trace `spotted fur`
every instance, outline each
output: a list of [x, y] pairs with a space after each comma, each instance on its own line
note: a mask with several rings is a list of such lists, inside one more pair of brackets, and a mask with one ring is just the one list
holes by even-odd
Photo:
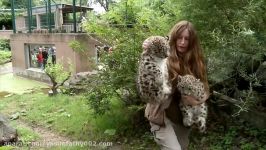
[[172, 91], [170, 83], [168, 77], [167, 61], [167, 57], [169, 53], [170, 47], [167, 38], [160, 36], [151, 36], [144, 41], [145, 44], [146, 42], [146, 48], [144, 48], [140, 58], [138, 71], [137, 84], [138, 89], [141, 99], [146, 102], [156, 102], [163, 103], [164, 100], [168, 99]]
[[[204, 103], [195, 106], [185, 105], [182, 103], [180, 103], [179, 106], [183, 115], [183, 122], [185, 126], [190, 126], [194, 124], [196, 124], [200, 131], [203, 132], [206, 130], [207, 107], [208, 106]], [[205, 99], [206, 99], [207, 95], [206, 91], [202, 82], [198, 79], [191, 75], [185, 75], [183, 76], [178, 76], [178, 82], [177, 87], [181, 94], [186, 95], [190, 95], [194, 97], [198, 100], [201, 101]]]

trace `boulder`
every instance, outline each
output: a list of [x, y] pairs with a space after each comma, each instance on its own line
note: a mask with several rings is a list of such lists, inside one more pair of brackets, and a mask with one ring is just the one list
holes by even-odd
[[72, 92], [70, 93], [78, 93], [83, 92], [87, 90], [88, 90], [88, 83], [92, 82], [90, 81], [91, 77], [97, 74], [97, 71], [93, 71], [91, 72], [81, 72], [74, 75], [69, 79], [65, 82], [64, 87], [70, 91]]
[[9, 142], [16, 142], [17, 140], [18, 135], [17, 134], [17, 130], [10, 126], [8, 121], [4, 116], [0, 114], [0, 146], [5, 145]]

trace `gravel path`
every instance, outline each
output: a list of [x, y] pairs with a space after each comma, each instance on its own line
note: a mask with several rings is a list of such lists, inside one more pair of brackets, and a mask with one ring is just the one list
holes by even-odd
[[31, 142], [32, 147], [38, 148], [37, 147], [41, 148], [46, 148], [54, 146], [67, 145], [65, 144], [72, 142], [70, 141], [72, 140], [67, 137], [62, 136], [48, 129], [38, 125], [26, 123], [26, 122], [21, 120], [17, 120], [17, 124], [21, 127], [30, 129], [39, 135], [39, 138], [36, 140]]
[[[17, 125], [18, 123], [20, 127], [22, 127], [30, 129], [36, 133], [39, 134], [40, 138], [36, 140], [31, 142], [31, 147], [28, 148], [31, 149], [49, 149], [54, 146], [60, 147], [65, 146], [70, 147], [68, 146], [74, 145], [78, 142], [83, 142], [81, 141], [74, 141], [69, 138], [58, 134], [48, 129], [38, 125], [30, 124], [24, 121], [18, 120], [17, 121]], [[102, 148], [97, 146], [87, 147], [86, 146], [81, 149], [86, 149], [88, 148], [92, 150], [122, 150], [122, 149], [121, 145], [114, 145], [107, 148]]]

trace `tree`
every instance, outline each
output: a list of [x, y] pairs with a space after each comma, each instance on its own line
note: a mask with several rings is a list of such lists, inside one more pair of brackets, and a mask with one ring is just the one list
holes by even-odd
[[[264, 35], [266, 32], [266, 17], [264, 12], [266, 5], [266, 1], [262, 0], [257, 0], [253, 1], [245, 0], [228, 1], [224, 0], [218, 2], [215, 0], [211, 0], [207, 2], [204, 0], [193, 1], [183, 0], [178, 1], [172, 0], [163, 1], [159, 0], [149, 0], [145, 1], [139, 0], [121, 0], [106, 13], [99, 17], [91, 18], [86, 28], [88, 32], [93, 32], [105, 39], [110, 45], [115, 47], [114, 54], [105, 58], [107, 60], [113, 59], [117, 61], [118, 67], [111, 68], [104, 73], [108, 82], [104, 83], [112, 86], [118, 89], [124, 86], [128, 87], [128, 83], [132, 84], [131, 89], [134, 87], [134, 78], [136, 74], [136, 69], [138, 57], [141, 50], [141, 44], [143, 39], [149, 35], [166, 35], [172, 26], [179, 20], [185, 19], [191, 21], [195, 26], [199, 33], [208, 66], [208, 75], [211, 86], [221, 82], [226, 79], [233, 79], [235, 84], [220, 90], [224, 94], [230, 96], [232, 91], [236, 92], [239, 80], [243, 80], [248, 83], [245, 90], [249, 90], [249, 82], [252, 86], [256, 86], [254, 78], [248, 77], [253, 74], [257, 67], [257, 62], [262, 61], [265, 56], [266, 39]], [[241, 99], [248, 98], [241, 94]], [[125, 79], [129, 79], [125, 83], [121, 82]], [[131, 67], [127, 64], [133, 64]], [[131, 71], [127, 71], [130, 67]]]
[[69, 62], [69, 67], [68, 71], [64, 70], [64, 69], [63, 65], [59, 62], [55, 63], [57, 64], [52, 64], [50, 59], [49, 61], [48, 59], [48, 64], [46, 68], [45, 67], [45, 72], [51, 80], [52, 84], [51, 91], [52, 89], [52, 95], [56, 95], [58, 93], [57, 89], [64, 84], [64, 82], [68, 80], [70, 78], [72, 70], [72, 66]]
[[1, 8], [11, 8], [11, 2], [10, 4], [9, 0], [2, 0], [0, 3]]
[[[88, 94], [88, 100], [95, 105], [94, 106], [96, 112], [102, 113], [107, 109], [99, 109], [103, 103], [109, 105], [111, 99], [117, 99], [123, 102], [126, 108], [141, 103], [136, 90], [135, 80], [136, 78], [138, 61], [140, 53], [142, 50], [141, 45], [143, 40], [150, 35], [166, 35], [170, 27], [172, 22], [169, 16], [165, 14], [159, 9], [154, 10], [149, 7], [149, 3], [147, 1], [137, 0], [123, 0], [110, 7], [109, 11], [102, 15], [98, 16], [90, 16], [89, 21], [85, 25], [85, 29], [90, 33], [94, 33], [104, 41], [108, 41], [108, 46], [113, 47], [113, 53], [105, 53], [101, 56], [100, 63], [103, 64], [104, 68], [98, 72], [98, 77], [99, 83]], [[97, 103], [100, 106], [95, 106]], [[107, 43], [103, 43], [104, 46]], [[101, 102], [101, 105], [98, 103]]]

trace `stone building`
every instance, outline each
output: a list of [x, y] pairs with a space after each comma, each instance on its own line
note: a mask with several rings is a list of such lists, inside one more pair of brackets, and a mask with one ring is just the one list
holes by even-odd
[[[50, 7], [51, 17], [48, 19], [47, 7], [33, 7], [30, 14], [32, 14], [30, 18], [31, 24], [29, 28], [29, 17], [27, 12], [21, 14], [24, 14], [15, 18], [15, 23], [16, 33], [10, 35], [10, 43], [12, 54], [13, 74], [26, 77], [42, 81], [49, 82], [49, 78], [45, 74], [42, 67], [38, 65], [38, 61], [36, 57], [38, 54], [40, 48], [44, 51], [48, 51], [48, 58], [52, 56], [51, 50], [56, 50], [54, 51], [56, 62], [61, 61], [66, 69], [68, 66], [68, 61], [70, 60], [74, 67], [74, 73], [88, 71], [92, 71], [92, 64], [97, 62], [90, 61], [97, 57], [96, 45], [102, 45], [95, 36], [84, 32], [82, 29], [82, 19], [86, 18], [88, 11], [92, 10], [91, 8], [80, 6], [75, 6], [75, 13], [78, 13], [77, 22], [73, 21], [73, 5], [65, 4], [55, 4]], [[87, 50], [82, 54], [74, 51], [68, 44], [73, 41], [77, 41]]]

